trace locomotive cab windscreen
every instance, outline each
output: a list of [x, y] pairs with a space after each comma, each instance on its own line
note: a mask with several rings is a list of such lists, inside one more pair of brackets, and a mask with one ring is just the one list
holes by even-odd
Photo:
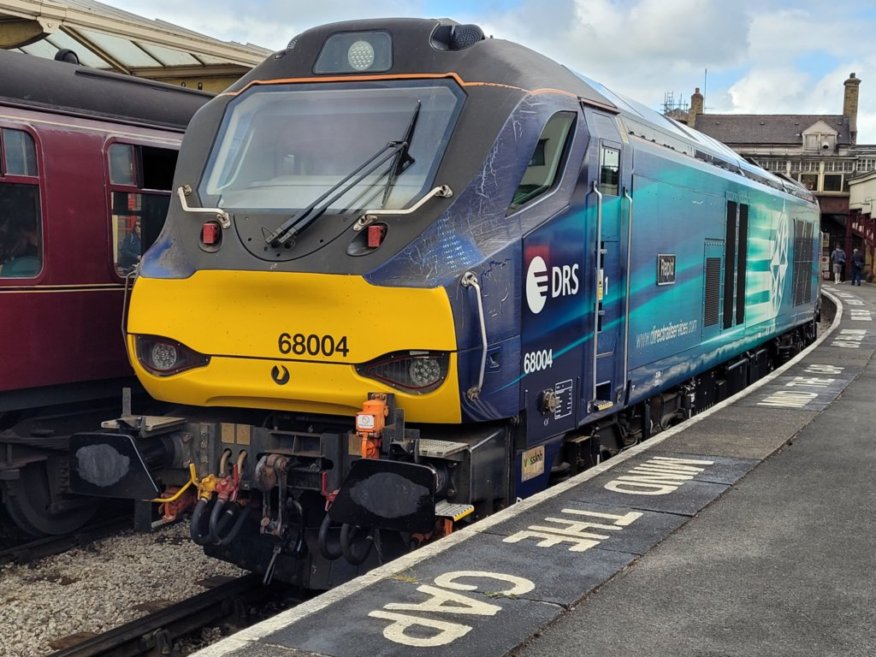
[[[463, 93], [452, 80], [396, 81], [332, 84], [288, 84], [252, 87], [229, 104], [199, 189], [203, 201], [235, 214], [249, 212], [300, 216], [305, 209], [326, 202], [320, 211], [330, 214], [358, 213], [365, 209], [401, 209], [413, 203], [430, 189], [463, 102]], [[257, 253], [265, 250], [265, 241], [256, 240], [246, 245]]]

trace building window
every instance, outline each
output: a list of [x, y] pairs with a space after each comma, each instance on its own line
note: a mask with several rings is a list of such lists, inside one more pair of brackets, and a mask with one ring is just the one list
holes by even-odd
[[843, 176], [840, 174], [824, 174], [823, 191], [828, 192], [837, 192], [842, 191], [843, 185]]
[[853, 172], [855, 164], [853, 160], [830, 160], [825, 162], [825, 172]]
[[800, 182], [805, 186], [807, 190], [813, 191], [817, 191], [818, 187], [818, 174], [805, 173], [800, 175]]
[[41, 271], [43, 257], [43, 244], [36, 151], [34, 140], [29, 133], [20, 130], [2, 129], [0, 133], [0, 151], [2, 155], [0, 162], [0, 278], [33, 278]]

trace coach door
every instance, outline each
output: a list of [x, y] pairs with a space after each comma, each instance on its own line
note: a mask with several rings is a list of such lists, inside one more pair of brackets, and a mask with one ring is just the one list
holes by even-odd
[[598, 152], [591, 155], [591, 161], [596, 160], [595, 174], [590, 181], [588, 196], [588, 211], [592, 249], [592, 280], [594, 285], [593, 306], [591, 331], [595, 338], [591, 343], [591, 352], [585, 359], [591, 366], [589, 372], [585, 372], [585, 395], [589, 387], [588, 413], [604, 411], [623, 401], [626, 387], [626, 338], [629, 310], [628, 302], [629, 294], [629, 240], [631, 235], [632, 201], [629, 183], [631, 166], [629, 149], [624, 148], [614, 118], [594, 111], [589, 122], [601, 139], [594, 140]]

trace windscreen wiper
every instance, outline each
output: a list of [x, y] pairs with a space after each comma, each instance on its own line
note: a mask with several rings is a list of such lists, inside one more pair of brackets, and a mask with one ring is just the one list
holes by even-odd
[[[335, 184], [303, 210], [301, 214], [291, 217], [265, 238], [266, 243], [272, 247], [289, 246], [296, 236], [316, 220], [335, 202], [363, 180], [394, 157], [393, 171], [401, 165], [403, 170], [407, 157], [408, 142], [403, 139], [399, 141], [391, 141], [377, 151], [341, 180]], [[420, 110], [419, 99], [405, 134], [405, 138], [410, 138]], [[404, 153], [404, 157], [398, 157], [398, 153]]]
[[418, 98], [417, 103], [405, 134], [403, 138], [401, 148], [396, 152], [394, 161], [390, 169], [381, 204], [385, 207], [391, 192], [399, 175], [416, 161], [409, 154], [410, 146], [421, 108], [421, 102]]

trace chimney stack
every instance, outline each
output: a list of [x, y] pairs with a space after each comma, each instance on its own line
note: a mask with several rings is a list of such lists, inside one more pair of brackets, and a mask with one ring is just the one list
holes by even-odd
[[856, 144], [857, 130], [857, 119], [860, 79], [856, 78], [856, 74], [852, 72], [849, 77], [844, 83], [845, 88], [843, 106], [843, 116], [847, 118], [849, 122], [850, 137], [852, 144]]
[[704, 113], [704, 98], [700, 91], [701, 90], [697, 87], [691, 97], [690, 108], [688, 115], [688, 125], [691, 127], [695, 127], [696, 119], [697, 115]]

